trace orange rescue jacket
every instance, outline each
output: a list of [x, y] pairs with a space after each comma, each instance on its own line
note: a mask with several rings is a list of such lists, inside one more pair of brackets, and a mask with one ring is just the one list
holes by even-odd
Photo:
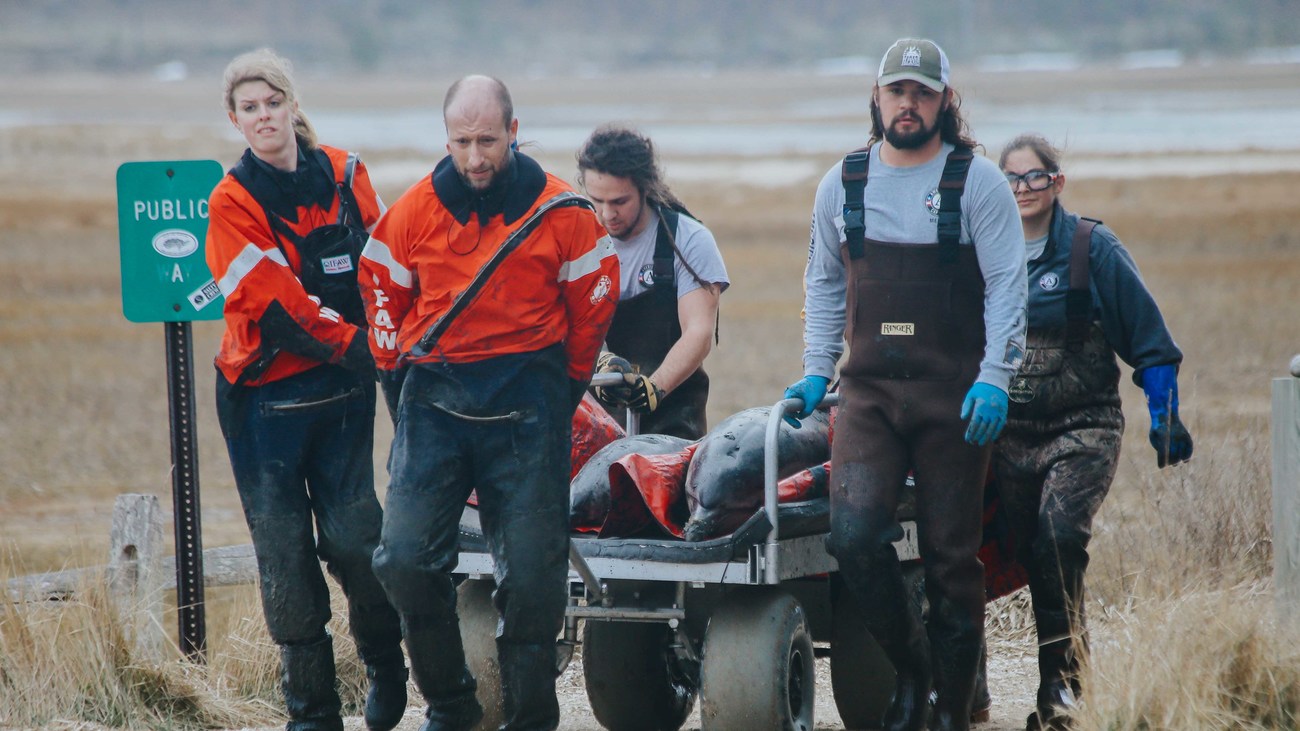
[[[301, 373], [324, 362], [338, 363], [355, 337], [365, 335], [307, 294], [298, 277], [302, 267], [294, 245], [274, 232], [262, 204], [276, 212], [297, 235], [305, 236], [317, 227], [336, 222], [340, 201], [336, 188], [325, 206], [322, 199], [305, 205], [283, 199], [268, 201], [271, 187], [257, 198], [236, 179], [233, 173], [227, 173], [210, 195], [206, 261], [224, 296], [225, 330], [215, 364], [229, 382], [259, 385]], [[259, 324], [271, 309], [285, 313], [312, 340], [319, 342], [322, 358], [316, 359], [285, 350], [275, 352], [264, 340]], [[367, 229], [372, 229], [385, 209], [362, 163], [358, 162], [351, 185]], [[319, 146], [328, 159], [335, 183], [343, 182], [348, 152], [340, 149]], [[303, 150], [296, 179], [304, 174], [303, 166], [319, 166], [315, 151]], [[259, 165], [248, 150], [240, 164]]]
[[564, 341], [570, 379], [589, 381], [597, 352], [614, 313], [618, 295], [618, 261], [613, 245], [591, 210], [579, 206], [550, 210], [521, 246], [505, 258], [476, 297], [447, 328], [430, 354], [414, 355], [412, 349], [511, 234], [542, 202], [573, 188], [524, 155], [516, 152], [505, 187], [480, 196], [461, 182], [449, 157], [442, 160], [432, 174], [407, 190], [379, 221], [361, 257], [361, 288], [371, 334], [370, 345], [378, 369], [392, 370], [406, 363], [435, 362], [467, 363], [507, 354], [533, 352]]

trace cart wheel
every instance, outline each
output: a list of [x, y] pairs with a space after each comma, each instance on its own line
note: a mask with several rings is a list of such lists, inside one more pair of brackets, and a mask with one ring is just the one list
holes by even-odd
[[495, 730], [504, 722], [503, 697], [497, 647], [495, 641], [498, 622], [498, 613], [492, 602], [492, 595], [495, 585], [491, 580], [466, 580], [458, 588], [458, 610], [461, 635], [467, 663], [477, 682], [477, 698], [484, 711], [484, 718], [474, 729]]
[[682, 726], [694, 706], [696, 691], [694, 683], [687, 679], [671, 647], [673, 632], [666, 624], [654, 623], [600, 621], [588, 619], [585, 623], [583, 638], [583, 672], [587, 694], [597, 721], [610, 731], [675, 731]]
[[835, 703], [845, 727], [849, 729], [878, 729], [891, 701], [895, 683], [895, 670], [882, 649], [868, 631], [862, 619], [863, 613], [856, 599], [846, 588], [839, 592], [832, 606], [832, 629], [830, 645], [830, 672]]
[[702, 667], [701, 726], [706, 731], [769, 729], [788, 731], [808, 731], [814, 727], [815, 667], [812, 642], [803, 608], [791, 595], [777, 591], [737, 591], [726, 597], [713, 612], [706, 632]]

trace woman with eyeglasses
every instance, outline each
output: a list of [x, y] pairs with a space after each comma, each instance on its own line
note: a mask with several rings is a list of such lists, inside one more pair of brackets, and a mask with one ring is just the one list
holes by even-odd
[[1149, 436], [1160, 468], [1189, 459], [1193, 441], [1178, 416], [1177, 372], [1183, 357], [1127, 250], [1105, 224], [1065, 210], [1060, 200], [1067, 178], [1060, 168], [1060, 152], [1041, 136], [1027, 133], [1014, 139], [1002, 150], [999, 163], [1016, 197], [1027, 246], [1028, 300], [1027, 347], [1023, 365], [1010, 384], [1008, 421], [995, 450], [994, 466], [1003, 506], [1017, 533], [1019, 558], [1028, 573], [1039, 644], [1040, 683], [1035, 712], [1028, 717], [1027, 729], [1064, 729], [1080, 692], [1079, 667], [1087, 649], [1083, 602], [1091, 523], [1115, 475], [1124, 423], [1120, 400], [1118, 357], [1134, 369], [1133, 380], [1143, 388], [1152, 422]]

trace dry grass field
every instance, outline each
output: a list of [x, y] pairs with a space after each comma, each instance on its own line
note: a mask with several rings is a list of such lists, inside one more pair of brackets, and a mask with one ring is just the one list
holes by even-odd
[[[1148, 421], [1138, 388], [1123, 385], [1128, 429], [1118, 477], [1096, 525], [1089, 585], [1095, 655], [1080, 729], [1295, 728], [1300, 707], [1300, 670], [1291, 636], [1272, 616], [1268, 388], [1300, 346], [1295, 298], [1300, 276], [1300, 234], [1294, 225], [1296, 172], [1209, 176], [1070, 179], [1065, 198], [1069, 208], [1103, 219], [1119, 233], [1139, 264], [1186, 356], [1180, 378], [1182, 415], [1197, 443], [1191, 463], [1159, 471], [1145, 437]], [[124, 492], [154, 493], [170, 506], [170, 462], [162, 326], [127, 322], [121, 313], [114, 171], [127, 160], [210, 158], [232, 164], [242, 147], [204, 126], [219, 117], [214, 82], [167, 91], [161, 102], [145, 81], [109, 86], [104, 79], [4, 80], [0, 95], [18, 105], [63, 104], [85, 112], [85, 124], [0, 128], [0, 577], [105, 562], [112, 500]], [[270, 727], [280, 722], [274, 650], [267, 643], [252, 588], [209, 590], [210, 667], [136, 665], [126, 652], [100, 593], [92, 586], [81, 600], [51, 606], [0, 604], [0, 727]], [[722, 300], [721, 342], [709, 361], [714, 387], [709, 416], [714, 423], [743, 408], [773, 402], [799, 373], [801, 274], [814, 178], [755, 181], [674, 176], [674, 171], [704, 164], [725, 170], [741, 159], [669, 158], [669, 182], [718, 236], [734, 285]], [[204, 321], [193, 327], [204, 545], [210, 547], [248, 542], [214, 412], [211, 362], [221, 326]], [[996, 721], [983, 729], [1017, 728], [1032, 705], [1033, 673], [1026, 601], [1013, 598], [990, 612]], [[435, 158], [414, 151], [365, 154], [386, 200], [393, 200], [413, 178], [382, 171], [431, 168]], [[355, 90], [355, 104], [377, 104], [435, 86], [395, 82], [391, 87], [319, 90], [316, 98], [333, 101]], [[569, 673], [565, 729], [595, 729]], [[755, 93], [756, 85], [699, 83], [688, 102]], [[97, 125], [95, 109], [143, 98], [138, 119]], [[544, 150], [538, 155], [554, 172], [572, 178], [572, 151]], [[375, 457], [379, 476], [391, 430], [380, 419]], [[344, 675], [355, 684], [359, 672], [340, 630]], [[822, 714], [818, 728], [836, 728], [834, 714]], [[835, 160], [812, 159], [817, 176]]]

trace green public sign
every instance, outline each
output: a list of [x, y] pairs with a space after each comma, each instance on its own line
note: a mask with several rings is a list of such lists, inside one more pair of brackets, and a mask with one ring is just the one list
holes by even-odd
[[130, 162], [120, 165], [116, 175], [121, 266], [122, 301], [125, 317], [132, 322], [181, 322], [221, 319], [223, 298], [205, 260], [204, 250], [208, 221], [208, 197], [225, 172], [215, 160], [188, 160], [184, 161]]

